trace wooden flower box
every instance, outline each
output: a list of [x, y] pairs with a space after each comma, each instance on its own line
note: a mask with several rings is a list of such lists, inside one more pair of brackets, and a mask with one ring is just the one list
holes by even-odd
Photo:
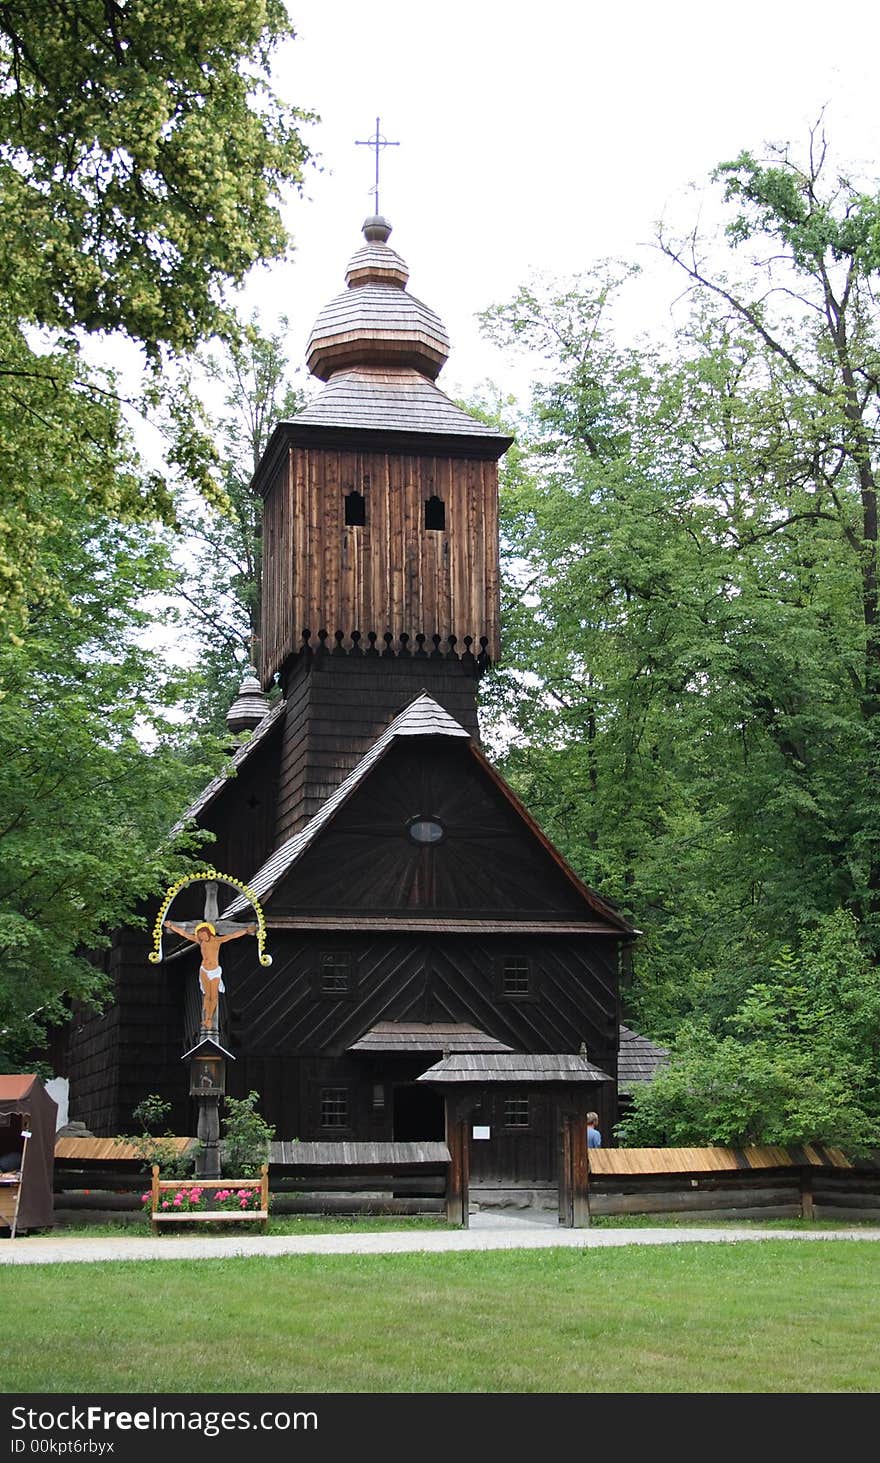
[[[260, 1178], [180, 1181], [159, 1179], [159, 1165], [153, 1165], [150, 1214], [153, 1231], [158, 1233], [158, 1226], [165, 1223], [210, 1222], [237, 1222], [250, 1221], [260, 1224], [264, 1233], [268, 1230], [269, 1205], [268, 1163], [263, 1163]], [[177, 1191], [186, 1187], [198, 1187], [202, 1189], [259, 1189], [260, 1203], [258, 1208], [245, 1210], [223, 1209], [209, 1209], [184, 1212], [159, 1209], [165, 1191]]]

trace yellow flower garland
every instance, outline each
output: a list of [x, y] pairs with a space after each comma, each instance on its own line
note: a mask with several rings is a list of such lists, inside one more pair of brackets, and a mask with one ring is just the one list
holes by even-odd
[[173, 901], [183, 889], [196, 882], [219, 882], [234, 888], [244, 895], [256, 913], [259, 963], [266, 968], [272, 964], [272, 956], [265, 952], [266, 926], [263, 911], [256, 897], [246, 884], [209, 867], [198, 872], [183, 876], [167, 889], [153, 928], [153, 947], [148, 957], [150, 963], [157, 964], [162, 961], [162, 933], [164, 921]]

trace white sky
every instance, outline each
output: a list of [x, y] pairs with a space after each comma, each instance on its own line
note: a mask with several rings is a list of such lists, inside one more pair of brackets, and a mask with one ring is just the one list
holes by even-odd
[[724, 5], [705, 0], [632, 0], [626, 5], [448, 0], [443, 5], [387, 0], [377, 6], [346, 0], [287, 0], [299, 37], [278, 59], [277, 87], [287, 99], [321, 114], [321, 123], [307, 132], [324, 171], [311, 170], [304, 195], [285, 210], [297, 246], [293, 262], [255, 273], [242, 303], [257, 308], [266, 328], [287, 314], [291, 362], [300, 364], [310, 326], [322, 305], [343, 288], [346, 262], [361, 240], [360, 225], [372, 208], [374, 153], [353, 143], [373, 135], [377, 114], [385, 137], [401, 142], [381, 154], [380, 207], [395, 227], [391, 242], [410, 264], [410, 289], [439, 313], [451, 335], [452, 355], [439, 383], [451, 394], [467, 394], [488, 377], [507, 390], [519, 387], [517, 369], [481, 340], [473, 316], [489, 304], [505, 300], [535, 271], [566, 276], [608, 255], [635, 258], [650, 271], [641, 295], [647, 325], [665, 316], [682, 283], [649, 246], [660, 215], [687, 227], [702, 206], [688, 185], [705, 185], [711, 167], [746, 147], [759, 150], [764, 140], [803, 140], [822, 108], [834, 155], [875, 178], [880, 172], [877, 60], [880, 53], [880, 5], [862, 0], [835, 7], [810, 0], [746, 0]]

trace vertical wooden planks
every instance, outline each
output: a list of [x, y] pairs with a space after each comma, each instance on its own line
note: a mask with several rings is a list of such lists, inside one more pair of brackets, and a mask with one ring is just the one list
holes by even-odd
[[291, 649], [295, 650], [299, 643], [299, 637], [303, 628], [312, 628], [309, 624], [309, 607], [307, 601], [307, 587], [304, 581], [303, 566], [308, 563], [309, 545], [307, 512], [308, 466], [309, 453], [302, 449], [294, 449], [292, 456], [292, 530], [291, 589], [290, 602], [292, 610]]
[[[458, 655], [463, 652], [465, 635], [473, 637], [473, 652], [478, 655], [480, 637], [486, 635], [491, 659], [499, 656], [499, 600], [497, 466], [493, 461], [408, 450], [377, 451], [296, 445], [267, 496], [264, 514], [263, 683], [299, 650], [301, 631], [309, 627], [315, 649], [319, 630], [327, 630], [331, 650], [335, 630], [347, 637], [358, 628], [366, 650], [368, 632], [376, 632], [380, 654], [385, 632], [393, 634], [396, 653], [401, 633], [407, 633], [413, 653], [417, 633], [426, 634], [428, 653], [432, 650], [431, 636], [439, 634], [444, 655], [453, 634]], [[345, 525], [345, 497], [352, 489], [364, 494], [367, 520], [363, 526]], [[435, 495], [445, 506], [445, 529], [425, 528], [425, 503]]]
[[323, 471], [317, 483], [319, 498], [316, 508], [316, 515], [322, 524], [322, 581], [318, 587], [316, 623], [314, 629], [326, 629], [332, 638], [333, 633], [339, 626], [343, 581], [343, 532], [344, 511], [343, 504], [344, 486], [340, 483], [339, 453], [327, 450], [323, 455]]
[[587, 1228], [590, 1223], [589, 1194], [589, 1156], [586, 1119], [582, 1115], [571, 1121], [571, 1144], [572, 1150], [571, 1173], [571, 1194], [572, 1228]]
[[496, 661], [500, 658], [500, 561], [498, 495], [498, 470], [496, 462], [487, 462], [481, 464], [482, 473], [480, 541], [483, 555], [483, 583], [481, 603], [486, 623], [485, 633], [489, 641], [488, 649], [491, 660]]
[[446, 1097], [446, 1139], [450, 1154], [450, 1161], [447, 1186], [446, 1213], [447, 1222], [467, 1228], [469, 1224], [469, 1152], [468, 1115], [463, 1113], [455, 1098]]

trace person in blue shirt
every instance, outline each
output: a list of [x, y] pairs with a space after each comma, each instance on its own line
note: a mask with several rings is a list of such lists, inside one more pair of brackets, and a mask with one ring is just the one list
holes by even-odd
[[598, 1115], [595, 1111], [586, 1113], [587, 1127], [587, 1144], [588, 1148], [595, 1148], [602, 1146], [602, 1137], [597, 1125], [598, 1123]]

